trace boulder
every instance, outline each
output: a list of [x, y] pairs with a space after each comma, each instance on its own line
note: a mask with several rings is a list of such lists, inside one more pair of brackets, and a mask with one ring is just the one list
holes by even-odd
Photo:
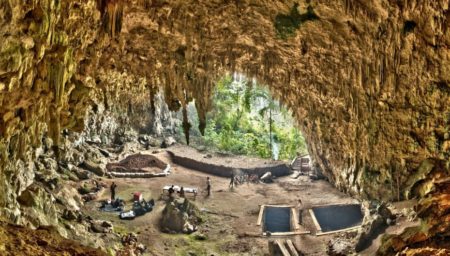
[[80, 217], [80, 213], [77, 211], [70, 210], [66, 209], [65, 208], [62, 214], [62, 218], [63, 218], [70, 221], [79, 219]]
[[171, 146], [175, 144], [176, 142], [176, 141], [173, 137], [169, 136], [169, 137], [164, 138], [163, 142], [161, 144], [161, 148], [166, 148]]
[[356, 242], [355, 251], [359, 252], [369, 247], [374, 239], [387, 228], [386, 218], [385, 220], [380, 214], [376, 214], [365, 218], [364, 222], [361, 229], [358, 233], [356, 238]]
[[166, 206], [162, 214], [161, 227], [164, 232], [175, 233], [183, 233], [188, 234], [196, 231], [197, 227], [201, 220], [199, 217], [199, 212], [196, 206], [186, 199], [185, 198], [181, 198], [176, 200], [167, 202]]
[[57, 200], [68, 209], [71, 210], [76, 211], [80, 210], [80, 206], [84, 204], [81, 197], [78, 192], [74, 187], [70, 186], [64, 186], [64, 187], [54, 194]]
[[81, 165], [81, 167], [99, 176], [104, 176], [106, 172], [106, 167], [102, 164], [95, 163], [88, 160], [85, 160]]
[[92, 232], [99, 233], [112, 233], [113, 229], [113, 227], [112, 223], [108, 221], [98, 220], [92, 220], [91, 223], [90, 229]]
[[336, 239], [329, 240], [327, 247], [327, 255], [334, 256], [343, 256], [350, 255], [353, 253], [352, 242], [347, 239], [341, 238], [334, 238]]
[[71, 166], [71, 170], [78, 178], [78, 179], [82, 180], [86, 180], [90, 178], [90, 176], [91, 176], [89, 172], [85, 170], [75, 166]]
[[272, 180], [273, 176], [272, 178], [272, 173], [270, 172], [266, 172], [265, 174], [261, 176], [260, 180], [266, 183], [270, 183], [274, 180]]

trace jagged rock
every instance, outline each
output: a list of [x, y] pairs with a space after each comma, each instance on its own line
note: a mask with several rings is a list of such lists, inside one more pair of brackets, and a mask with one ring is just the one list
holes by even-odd
[[79, 151], [74, 149], [73, 151], [72, 149], [72, 157], [69, 162], [76, 166], [80, 165], [81, 164], [85, 161], [84, 153], [83, 153]]
[[387, 228], [387, 224], [385, 219], [380, 215], [378, 214], [373, 215], [375, 216], [370, 216], [370, 218], [364, 219], [364, 221], [361, 228], [358, 232], [356, 239], [355, 252], [359, 252], [369, 247], [374, 239], [380, 234]]
[[397, 255], [400, 256], [423, 256], [427, 255], [432, 256], [446, 256], [450, 255], [450, 249], [440, 248], [433, 248], [427, 247], [429, 248], [414, 248], [410, 249], [410, 248], [405, 249]]
[[65, 207], [70, 210], [75, 211], [79, 211], [81, 206], [83, 205], [83, 201], [77, 190], [77, 189], [72, 186], [68, 185], [67, 185], [62, 188], [56, 193], [55, 194], [56, 199]]
[[[377, 254], [382, 255], [421, 255], [422, 251], [426, 256], [427, 250], [415, 249], [408, 248], [424, 247], [428, 246], [442, 248], [448, 248], [448, 241], [450, 241], [450, 183], [448, 177], [448, 173], [445, 169], [438, 168], [433, 171], [433, 176], [429, 178], [432, 179], [435, 187], [434, 191], [429, 193], [426, 197], [421, 199], [415, 208], [418, 216], [421, 220], [420, 225], [413, 227], [406, 228], [401, 234], [395, 235], [385, 235], [382, 240], [382, 244], [378, 249]], [[441, 253], [441, 251], [436, 249], [431, 249], [431, 253]]]
[[81, 165], [81, 167], [86, 169], [86, 170], [90, 171], [95, 174], [99, 176], [104, 176], [106, 172], [106, 166], [105, 166], [102, 164], [95, 163], [88, 160], [85, 160]]
[[92, 223], [91, 224], [90, 228], [93, 232], [98, 233], [111, 233], [113, 230], [113, 226], [111, 222], [107, 221], [98, 220], [94, 220], [90, 222]]
[[104, 156], [106, 157], [110, 157], [111, 155], [107, 150], [100, 148], [98, 148], [99, 152]]
[[[80, 217], [80, 213], [76, 211], [65, 209], [64, 208], [62, 215], [63, 218], [70, 221], [79, 219]], [[73, 230], [73, 227], [72, 228]]]
[[171, 146], [175, 144], [176, 142], [176, 140], [172, 137], [166, 137], [161, 144], [161, 148], [166, 148]]
[[355, 251], [359, 252], [365, 249], [370, 246], [373, 240], [386, 229], [388, 225], [393, 224], [395, 217], [385, 203], [378, 204], [374, 202], [364, 203], [365, 216], [361, 228], [358, 232], [356, 239]]
[[71, 166], [71, 171], [81, 180], [86, 180], [90, 178], [89, 172], [76, 166]]
[[52, 225], [56, 226], [58, 221], [57, 214], [57, 210], [54, 203], [55, 199], [52, 195], [47, 193], [44, 189], [36, 184], [33, 184], [26, 189], [18, 198], [18, 201], [21, 205], [21, 207], [23, 222], [27, 224], [31, 227], [48, 226]]
[[167, 203], [163, 211], [163, 214], [161, 222], [161, 227], [164, 232], [175, 233], [184, 233], [188, 234], [193, 232], [197, 230], [197, 226], [201, 220], [199, 217], [199, 213], [197, 207], [188, 200], [184, 198], [181, 198], [176, 200], [167, 202]]
[[144, 134], [140, 134], [138, 138], [139, 143], [143, 144], [141, 145], [146, 145], [149, 141], [150, 137], [148, 135]]
[[355, 252], [353, 252], [353, 244], [348, 239], [344, 239], [338, 238], [329, 241], [327, 247], [327, 255], [334, 256], [345, 256], [350, 255]]
[[155, 138], [150, 138], [148, 142], [148, 146], [149, 145], [153, 147], [159, 147], [162, 143], [161, 141]]

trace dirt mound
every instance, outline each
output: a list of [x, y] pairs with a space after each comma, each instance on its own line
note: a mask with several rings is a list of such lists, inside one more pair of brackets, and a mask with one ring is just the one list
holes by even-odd
[[143, 172], [141, 171], [153, 172], [151, 171], [159, 172], [165, 168], [166, 168], [167, 164], [160, 160], [156, 157], [152, 155], [142, 154], [135, 154], [129, 156], [117, 163], [108, 163], [106, 167], [109, 172]]
[[99, 249], [95, 249], [84, 246], [74, 241], [61, 237], [55, 229], [50, 227], [43, 227], [36, 230], [33, 230], [22, 227], [4, 223], [5, 222], [0, 222], [0, 255], [8, 256], [23, 255], [52, 255], [59, 256], [57, 255], [78, 256], [103, 256], [107, 254]]

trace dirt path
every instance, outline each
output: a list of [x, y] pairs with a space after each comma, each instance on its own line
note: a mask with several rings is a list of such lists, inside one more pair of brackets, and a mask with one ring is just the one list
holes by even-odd
[[[141, 191], [145, 199], [155, 198], [157, 207], [150, 213], [131, 221], [121, 221], [116, 214], [97, 211], [98, 202], [91, 202], [87, 203], [84, 210], [93, 217], [112, 221], [117, 232], [121, 233], [134, 232], [139, 234], [139, 240], [149, 247], [148, 255], [268, 255], [268, 238], [252, 237], [262, 233], [261, 227], [256, 225], [261, 204], [289, 204], [296, 205], [299, 198], [303, 201], [305, 207], [317, 205], [340, 203], [355, 203], [355, 200], [338, 191], [325, 181], [319, 181], [311, 182], [308, 177], [301, 176], [295, 180], [289, 177], [278, 178], [273, 184], [245, 184], [231, 190], [228, 187], [230, 179], [210, 176], [212, 181], [212, 195], [207, 198], [204, 192], [207, 174], [184, 168], [171, 162], [167, 153], [163, 151], [156, 154], [160, 159], [172, 165], [172, 173], [168, 177], [147, 179], [141, 179], [117, 178], [113, 180], [117, 183], [117, 195], [127, 201], [127, 207], [131, 205], [132, 192]], [[170, 184], [181, 185], [187, 187], [198, 187], [200, 192], [195, 199], [188, 195], [200, 209], [206, 209], [216, 214], [204, 214], [205, 223], [200, 227], [199, 231], [191, 235], [175, 235], [162, 233], [159, 229], [159, 222], [164, 205], [161, 195], [162, 187]], [[334, 236], [325, 236], [304, 235], [291, 238], [298, 247], [308, 255], [323, 255], [326, 249], [326, 243]], [[315, 232], [311, 217], [304, 210], [304, 229]], [[196, 233], [206, 234], [207, 240], [201, 241], [196, 240]], [[106, 193], [99, 200], [106, 199], [110, 193]]]

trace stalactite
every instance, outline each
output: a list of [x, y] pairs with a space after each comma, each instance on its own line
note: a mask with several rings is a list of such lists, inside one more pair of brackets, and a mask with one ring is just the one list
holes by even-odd
[[182, 123], [184, 135], [185, 135], [186, 142], [189, 146], [190, 140], [190, 136], [189, 132], [190, 132], [191, 125], [188, 119], [188, 114], [186, 105], [184, 105], [182, 110], [183, 118], [183, 123]]
[[104, 30], [113, 38], [117, 37], [121, 31], [123, 22], [123, 0], [97, 0], [97, 7], [100, 11], [102, 16]]

